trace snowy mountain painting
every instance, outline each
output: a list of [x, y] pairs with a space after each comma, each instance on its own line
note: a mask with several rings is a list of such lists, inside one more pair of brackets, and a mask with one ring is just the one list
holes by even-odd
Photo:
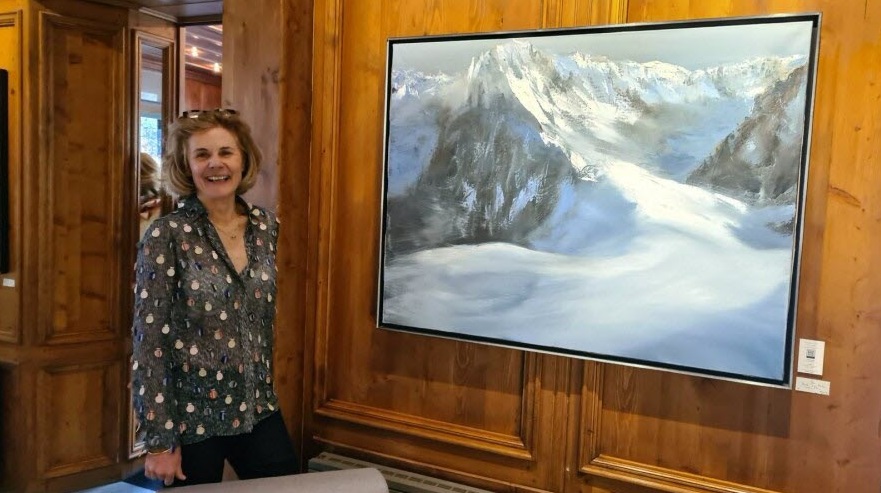
[[788, 384], [803, 182], [806, 171], [806, 117], [811, 100], [815, 17], [783, 21], [600, 32], [543, 32], [525, 37], [402, 40], [389, 42], [385, 187], [379, 325], [386, 327], [763, 383]]

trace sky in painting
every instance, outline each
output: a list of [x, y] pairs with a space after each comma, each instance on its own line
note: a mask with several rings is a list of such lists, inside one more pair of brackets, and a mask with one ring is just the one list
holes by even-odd
[[565, 31], [543, 34], [543, 32], [496, 34], [474, 39], [428, 38], [424, 41], [394, 43], [394, 66], [398, 69], [414, 69], [428, 73], [441, 72], [451, 74], [466, 70], [472, 58], [511, 39], [525, 37], [534, 45], [550, 53], [568, 54], [577, 51], [592, 55], [601, 55], [617, 60], [627, 59], [638, 62], [659, 61], [676, 64], [691, 70], [731, 63], [754, 57], [804, 55], [804, 46], [809, 46], [813, 24], [809, 21], [792, 21], [747, 25], [694, 27], [683, 29], [689, 24], [672, 24], [663, 29], [638, 31], [630, 30], [586, 35], [582, 33], [566, 35]]

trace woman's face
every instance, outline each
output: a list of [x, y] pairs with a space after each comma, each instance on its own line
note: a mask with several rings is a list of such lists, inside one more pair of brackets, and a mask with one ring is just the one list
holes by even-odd
[[192, 135], [187, 142], [187, 158], [199, 199], [208, 200], [228, 199], [234, 197], [243, 175], [243, 156], [235, 136], [229, 131], [221, 127], [215, 127]]

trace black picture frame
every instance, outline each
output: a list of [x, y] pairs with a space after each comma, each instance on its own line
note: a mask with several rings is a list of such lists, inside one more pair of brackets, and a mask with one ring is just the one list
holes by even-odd
[[791, 14], [510, 32], [388, 38], [376, 326], [381, 328], [775, 387], [791, 387], [803, 221], [821, 14]]
[[10, 184], [9, 155], [9, 74], [6, 69], [0, 69], [0, 273], [8, 273], [10, 269], [10, 226]]

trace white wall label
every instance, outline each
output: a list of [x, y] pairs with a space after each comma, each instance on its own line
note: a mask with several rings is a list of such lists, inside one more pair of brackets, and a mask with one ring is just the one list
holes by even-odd
[[795, 390], [823, 395], [829, 395], [831, 383], [827, 381], [802, 377], [796, 377], [796, 381]]
[[822, 375], [823, 371], [825, 345], [824, 341], [804, 339], [800, 339], [797, 372], [817, 375]]
[[11, 287], [9, 288], [15, 287], [15, 280], [11, 278], [3, 278], [2, 281], [2, 286], [5, 287]]

